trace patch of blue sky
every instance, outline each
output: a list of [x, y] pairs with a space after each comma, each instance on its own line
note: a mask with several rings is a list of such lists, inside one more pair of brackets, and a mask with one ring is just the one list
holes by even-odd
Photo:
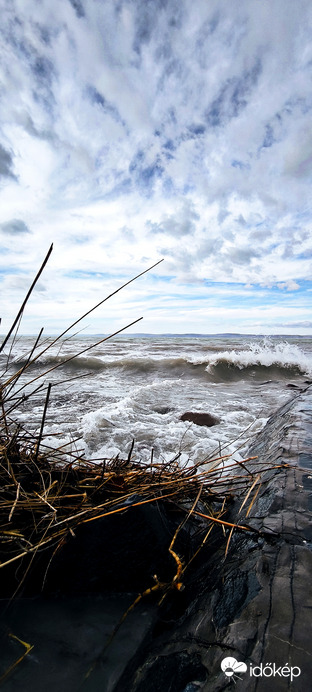
[[175, 158], [170, 152], [166, 151], [167, 152], [164, 152], [165, 159], [168, 160], [173, 160]]
[[[26, 275], [28, 272], [16, 266], [9, 266], [1, 267], [0, 265], [0, 274], [5, 275], [13, 275], [22, 274]], [[6, 250], [3, 254], [7, 254]]]
[[309, 291], [312, 287], [312, 280], [308, 279], [303, 279], [298, 281], [299, 285], [306, 290], [307, 289], [309, 289]]
[[153, 191], [154, 185], [157, 179], [161, 178], [165, 170], [160, 161], [159, 157], [156, 158], [152, 164], [145, 165], [145, 157], [143, 152], [139, 151], [132, 160], [129, 166], [129, 171], [135, 183], [142, 192], [146, 194], [149, 194]]
[[283, 292], [287, 296], [292, 295], [297, 301], [300, 296], [304, 296], [307, 292], [308, 288], [312, 286], [311, 282], [304, 285], [302, 281], [297, 281], [296, 279], [295, 283], [298, 288], [287, 288], [281, 291], [281, 286], [288, 283], [282, 281], [278, 283], [270, 289], [272, 293]]
[[298, 253], [295, 254], [296, 259], [299, 260], [304, 260], [312, 258], [312, 249], [310, 248], [302, 252]]
[[283, 293], [288, 294], [296, 293], [297, 298], [300, 293], [304, 293], [305, 289], [302, 288], [299, 283], [295, 281], [293, 287], [290, 282], [286, 280], [286, 281], [281, 280], [274, 283], [275, 284], [264, 289], [273, 295]]
[[223, 125], [239, 115], [246, 107], [251, 93], [259, 78], [262, 69], [261, 60], [256, 60], [254, 65], [250, 70], [246, 70], [242, 75], [233, 77], [228, 79], [221, 88], [218, 96], [206, 110], [205, 115], [206, 122], [210, 127], [215, 128]]
[[[257, 308], [270, 304], [270, 300], [267, 299], [267, 296], [254, 294], [256, 295], [239, 293], [233, 294], [223, 294], [216, 293], [214, 296], [213, 292], [209, 298], [209, 302], [212, 303], [218, 307], [223, 307], [239, 309], [244, 308]], [[207, 300], [207, 295], [206, 298], [202, 298], [202, 301]], [[271, 302], [275, 304], [276, 300]]]
[[156, 162], [144, 168], [139, 171], [139, 180], [144, 184], [149, 185], [154, 179], [162, 176], [164, 169], [157, 160]]
[[302, 292], [303, 293], [308, 290], [311, 290], [312, 288], [312, 281], [308, 279], [303, 279], [297, 280], [294, 276], [297, 285], [300, 287], [295, 291], [297, 295], [301, 293]]
[[86, 92], [87, 96], [93, 105], [94, 104], [100, 106], [106, 114], [110, 115], [115, 121], [121, 123], [125, 126], [125, 123], [121, 117], [119, 112], [117, 108], [110, 101], [106, 99], [104, 95], [99, 92], [93, 85], [88, 85], [86, 88]]
[[311, 207], [310, 202], [305, 208], [298, 210], [297, 209], [295, 215], [294, 213], [294, 218], [299, 221], [298, 222], [298, 228], [301, 228], [301, 224], [302, 220], [306, 220], [308, 222], [312, 221], [311, 220]]
[[288, 114], [292, 114], [295, 108], [298, 107], [298, 109], [301, 113], [305, 114], [311, 110], [311, 104], [310, 99], [305, 98], [295, 95], [297, 96], [293, 96], [286, 100], [283, 111]]
[[190, 292], [176, 293], [171, 292], [166, 294], [165, 299], [173, 299], [180, 302], [190, 304], [190, 303], [213, 304], [224, 304], [234, 306], [245, 304], [250, 304], [254, 305], [258, 304], [262, 304], [265, 296], [263, 290], [261, 295], [256, 293], [252, 293], [250, 289], [244, 289], [242, 286], [239, 290], [237, 287], [230, 289], [228, 287], [223, 289], [216, 285], [211, 287], [210, 291], [197, 290], [199, 291], [191, 293]]
[[187, 127], [188, 130], [194, 138], [195, 137], [202, 136], [206, 131], [206, 126], [200, 123], [196, 124], [197, 123], [194, 123]]
[[145, 157], [144, 153], [142, 149], [139, 149], [135, 154], [132, 159], [129, 165], [129, 172], [131, 173], [135, 171], [142, 163]]
[[231, 162], [231, 166], [238, 169], [243, 170], [249, 169], [251, 168], [250, 164], [242, 162], [242, 161], [235, 159]]
[[261, 148], [270, 148], [276, 140], [275, 140], [273, 127], [269, 124], [268, 123], [265, 127], [265, 135], [262, 143]]
[[174, 194], [175, 190], [175, 186], [171, 177], [167, 176], [163, 179], [162, 184], [162, 186], [163, 194], [168, 197], [172, 196]]
[[204, 279], [203, 282], [207, 287], [223, 289], [229, 290], [233, 289], [233, 290], [237, 289], [240, 290], [246, 288], [246, 284], [242, 282], [238, 283], [234, 282], [216, 282], [208, 279]]
[[114, 185], [109, 191], [104, 194], [102, 192], [99, 194], [98, 199], [114, 200], [125, 195], [129, 195], [133, 190], [133, 183], [130, 177], [126, 177], [121, 181]]
[[[302, 286], [303, 282], [296, 282], [297, 287], [291, 287], [287, 288], [287, 282], [280, 281], [271, 286], [266, 286], [259, 284], [248, 285], [240, 283], [233, 283], [204, 281], [206, 287], [216, 291], [216, 294], [221, 297], [220, 291], [224, 292], [225, 298], [236, 300], [239, 295], [239, 301], [244, 300], [250, 300], [254, 301], [258, 299], [260, 302], [265, 297], [266, 300], [275, 300], [277, 295], [288, 295], [295, 293], [297, 296], [307, 290], [307, 286]], [[311, 281], [306, 283], [311, 286]]]
[[33, 71], [36, 76], [41, 80], [46, 80], [50, 81], [51, 76], [54, 72], [53, 64], [46, 56], [38, 55], [35, 59], [33, 65]]
[[90, 235], [74, 235], [76, 236], [72, 236], [71, 239], [70, 239], [73, 244], [80, 245], [85, 244], [91, 241], [92, 240], [92, 236]]
[[[160, 292], [158, 293], [152, 292], [154, 293], [149, 293], [147, 292], [144, 296], [144, 305], [147, 304], [152, 303], [152, 301], [158, 301], [154, 308], [149, 305], [148, 309], [159, 309], [160, 305], [160, 303], [163, 299]], [[143, 305], [141, 296], [139, 296], [133, 301], [134, 305], [138, 302], [141, 306]], [[176, 301], [176, 296], [169, 296], [170, 298], [171, 299]]]
[[[150, 272], [149, 271], [148, 275], [151, 280], [155, 283], [160, 283], [164, 282], [171, 283], [171, 285], [174, 281], [174, 277], [171, 275], [161, 275], [156, 273]], [[157, 268], [155, 268], [155, 272], [157, 272]]]
[[78, 18], [84, 17], [85, 15], [85, 13], [81, 0], [70, 0], [70, 2], [74, 9], [76, 13]]
[[176, 146], [173, 140], [171, 139], [167, 139], [165, 143], [161, 146], [164, 146], [162, 147], [171, 151], [175, 151], [176, 150]]
[[[112, 275], [112, 272], [108, 272], [90, 271], [80, 270], [76, 269], [69, 272], [64, 273], [64, 276], [68, 278], [80, 279], [111, 279], [113, 275], [116, 279], [116, 274]], [[117, 275], [120, 276], [122, 275]]]

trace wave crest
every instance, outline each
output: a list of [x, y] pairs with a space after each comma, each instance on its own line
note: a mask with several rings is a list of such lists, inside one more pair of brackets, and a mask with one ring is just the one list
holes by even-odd
[[217, 371], [225, 368], [242, 371], [261, 370], [277, 370], [280, 374], [291, 375], [299, 375], [297, 374], [312, 376], [312, 358], [304, 353], [297, 345], [286, 342], [281, 342], [275, 343], [268, 339], [259, 342], [251, 343], [245, 348], [240, 350], [222, 351], [213, 354], [209, 359], [209, 363], [206, 368], [207, 373], [213, 374]]

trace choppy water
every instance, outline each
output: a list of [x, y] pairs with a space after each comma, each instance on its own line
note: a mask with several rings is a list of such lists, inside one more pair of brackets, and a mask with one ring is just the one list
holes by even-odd
[[[182, 463], [204, 461], [215, 454], [235, 452], [236, 459], [244, 458], [250, 438], [263, 427], [270, 414], [297, 392], [288, 385], [304, 387], [312, 377], [312, 338], [268, 338], [236, 336], [221, 337], [135, 336], [123, 336], [105, 342], [67, 362], [66, 360], [90, 347], [98, 339], [94, 337], [71, 338], [50, 347], [21, 378], [19, 386], [33, 379], [20, 394], [35, 390], [41, 382], [53, 384], [45, 427], [45, 444], [60, 446], [79, 436], [76, 446], [88, 458], [126, 456], [134, 439], [133, 456], [148, 461], [153, 448], [154, 458], [168, 460], [180, 452]], [[43, 388], [24, 403], [19, 404], [13, 415], [29, 429], [39, 428], [42, 415], [45, 393]], [[199, 411], [212, 413], [220, 419], [220, 423], [212, 428], [202, 427], [179, 420], [184, 411]], [[26, 362], [27, 353], [34, 343], [30, 337], [23, 337], [15, 344], [7, 374]], [[2, 357], [2, 368], [4, 373], [7, 361], [7, 354]], [[40, 373], [48, 371], [43, 379], [34, 380]]]

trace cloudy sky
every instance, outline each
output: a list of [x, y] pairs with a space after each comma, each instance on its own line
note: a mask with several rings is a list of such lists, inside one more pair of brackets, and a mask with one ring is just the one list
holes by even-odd
[[145, 319], [129, 331], [166, 332], [312, 333], [311, 299], [312, 295], [312, 4], [310, 0], [54, 0], [1, 0], [0, 51], [0, 269], [2, 332], [7, 329], [52, 241], [55, 249], [25, 311], [21, 330], [31, 334], [44, 325], [46, 333], [55, 333], [136, 274], [163, 258], [160, 265], [109, 300], [84, 324], [86, 333], [113, 331], [141, 316]]

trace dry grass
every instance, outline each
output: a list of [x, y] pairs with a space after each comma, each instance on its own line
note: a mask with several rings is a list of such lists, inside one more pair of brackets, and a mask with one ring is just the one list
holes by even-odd
[[[2, 434], [0, 441], [0, 479], [1, 487], [0, 506], [1, 570], [13, 562], [50, 545], [59, 545], [69, 532], [74, 532], [78, 525], [126, 511], [141, 505], [169, 499], [186, 511], [189, 519], [191, 514], [185, 509], [196, 499], [192, 512], [199, 514], [197, 508], [199, 501], [207, 507], [207, 514], [199, 513], [210, 523], [220, 523], [226, 527], [232, 526], [215, 513], [214, 506], [222, 501], [224, 508], [238, 491], [259, 483], [260, 475], [256, 475], [256, 483], [251, 474], [247, 477], [235, 474], [235, 464], [228, 469], [226, 482], [220, 476], [218, 468], [203, 470], [180, 467], [178, 458], [167, 465], [154, 463], [148, 465], [128, 459], [104, 459], [100, 464], [74, 458], [71, 463], [61, 464], [63, 449], [37, 455], [38, 442], [35, 438], [17, 429], [12, 435]], [[239, 523], [236, 528], [240, 530], [252, 530]]]

